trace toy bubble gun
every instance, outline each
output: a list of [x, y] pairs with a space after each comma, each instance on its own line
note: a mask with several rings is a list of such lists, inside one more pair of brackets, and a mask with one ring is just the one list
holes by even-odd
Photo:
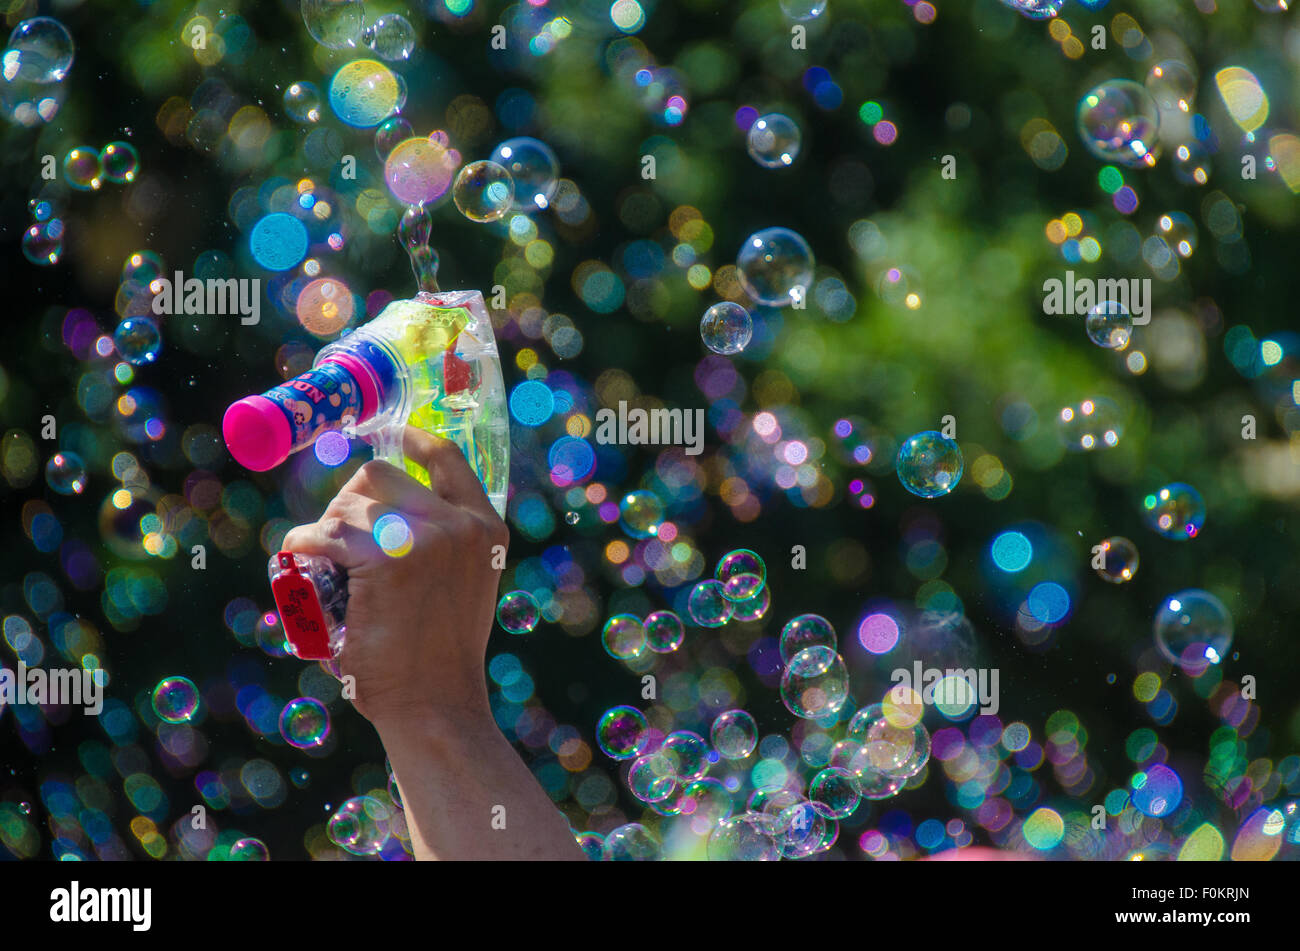
[[[310, 370], [262, 394], [246, 397], [229, 406], [222, 423], [225, 442], [235, 460], [252, 471], [269, 471], [300, 449], [314, 445], [323, 462], [347, 458], [347, 439], [357, 435], [372, 446], [376, 457], [405, 470], [424, 485], [430, 485], [426, 470], [403, 457], [403, 431], [406, 423], [458, 443], [498, 513], [504, 516], [509, 464], [509, 444], [504, 385], [490, 319], [480, 291], [421, 292], [413, 299], [393, 301], [375, 318], [320, 350]], [[269, 572], [272, 590], [292, 653], [301, 659], [328, 660], [342, 649], [347, 598], [347, 573], [326, 558], [281, 551], [270, 559]]]

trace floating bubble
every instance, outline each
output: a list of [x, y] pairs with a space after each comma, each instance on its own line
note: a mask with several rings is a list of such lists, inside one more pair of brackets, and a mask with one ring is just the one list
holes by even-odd
[[636, 490], [625, 495], [619, 505], [620, 525], [629, 536], [636, 538], [649, 538], [655, 535], [664, 518], [663, 506], [655, 494], [647, 490]]
[[734, 607], [732, 619], [739, 621], [752, 621], [760, 619], [766, 615], [771, 603], [770, 589], [764, 585], [754, 595], [744, 600], [732, 602]]
[[306, 697], [300, 697], [288, 702], [282, 710], [279, 720], [279, 728], [281, 735], [288, 744], [298, 749], [314, 748], [323, 745], [330, 731], [330, 718], [327, 708], [317, 699]]
[[702, 737], [692, 731], [676, 731], [666, 736], [659, 751], [670, 759], [674, 773], [680, 783], [684, 784], [693, 782], [703, 777], [710, 765], [708, 746]]
[[74, 452], [60, 451], [51, 456], [46, 465], [45, 478], [48, 486], [54, 491], [62, 495], [80, 495], [87, 485], [86, 465], [80, 456]]
[[400, 108], [402, 93], [397, 76], [386, 66], [377, 60], [363, 59], [350, 62], [336, 71], [330, 83], [329, 98], [331, 107], [340, 120], [353, 127], [368, 128], [376, 126]]
[[331, 842], [353, 855], [374, 855], [379, 853], [390, 837], [393, 811], [385, 802], [373, 796], [363, 795], [347, 799], [328, 821], [326, 829], [327, 836]]
[[1104, 580], [1114, 584], [1120, 584], [1131, 580], [1137, 572], [1139, 564], [1139, 553], [1135, 544], [1127, 538], [1120, 536], [1113, 536], [1100, 543], [1101, 566], [1095, 568], [1096, 573]]
[[774, 227], [758, 231], [748, 237], [739, 251], [736, 263], [741, 284], [748, 295], [758, 302], [773, 306], [783, 306], [791, 303], [796, 297], [805, 301], [813, 280], [814, 258], [808, 243], [798, 234], [790, 229]]
[[1132, 167], [1147, 167], [1155, 165], [1159, 114], [1155, 100], [1143, 86], [1129, 80], [1113, 79], [1099, 85], [1083, 96], [1078, 107], [1077, 124], [1079, 133], [1086, 147], [1100, 159]]
[[840, 819], [850, 817], [859, 805], [860, 797], [853, 774], [846, 768], [832, 766], [821, 770], [811, 781], [809, 787], [809, 800], [816, 811], [825, 818]]
[[53, 218], [47, 221], [35, 223], [24, 232], [21, 243], [22, 252], [31, 263], [45, 266], [54, 265], [61, 259], [64, 248], [64, 224], [61, 218]]
[[1057, 17], [1066, 0], [1002, 0], [1003, 4], [1020, 13], [1028, 19], [1041, 20]]
[[284, 92], [283, 101], [286, 113], [293, 121], [304, 124], [313, 124], [321, 119], [321, 96], [317, 85], [307, 81], [299, 81], [288, 86]]
[[1188, 540], [1196, 537], [1204, 524], [1206, 513], [1205, 503], [1200, 493], [1193, 487], [1185, 483], [1177, 482], [1166, 485], [1144, 499], [1143, 506], [1149, 527], [1167, 538], [1178, 540]]
[[322, 46], [335, 50], [355, 47], [362, 31], [364, 12], [364, 0], [301, 0], [301, 15], [309, 33]]
[[259, 839], [251, 837], [246, 837], [237, 840], [231, 845], [228, 856], [228, 861], [270, 861], [269, 850], [265, 843]]
[[327, 431], [316, 440], [312, 447], [313, 453], [321, 464], [330, 468], [335, 468], [343, 464], [351, 455], [351, 443], [347, 436], [338, 431]]
[[114, 346], [123, 359], [135, 366], [147, 365], [155, 362], [161, 349], [162, 339], [158, 326], [151, 318], [142, 316], [126, 318], [120, 322], [113, 335]]
[[710, 740], [714, 748], [721, 757], [730, 760], [743, 760], [752, 754], [758, 743], [758, 729], [755, 720], [747, 711], [740, 709], [733, 709], [718, 715], [713, 722], [710, 731]]
[[602, 849], [604, 841], [604, 836], [595, 832], [576, 833], [575, 839], [589, 860], [598, 861], [602, 859]]
[[780, 6], [784, 14], [790, 19], [800, 21], [815, 19], [823, 13], [827, 6], [827, 0], [780, 0]]
[[153, 708], [158, 717], [168, 723], [180, 723], [188, 721], [196, 714], [199, 704], [199, 691], [192, 681], [182, 676], [166, 677], [158, 683], [152, 692], [152, 702]]
[[344, 329], [351, 321], [355, 312], [355, 305], [352, 293], [346, 284], [335, 278], [319, 278], [307, 284], [299, 294], [295, 304], [295, 311], [299, 322], [304, 329], [319, 337], [329, 337]]
[[1123, 350], [1130, 341], [1133, 324], [1132, 316], [1126, 307], [1115, 301], [1102, 301], [1094, 306], [1089, 312], [1085, 321], [1086, 332], [1091, 340], [1100, 347], [1115, 350]]
[[783, 114], [773, 113], [758, 117], [750, 126], [747, 136], [747, 149], [750, 156], [761, 166], [768, 168], [781, 168], [790, 166], [799, 154], [801, 142], [800, 130], [793, 120]]
[[726, 818], [713, 827], [707, 840], [706, 853], [709, 861], [780, 861], [781, 850], [773, 833], [774, 823], [770, 817], [757, 813], [748, 812], [741, 815]]
[[99, 189], [102, 185], [103, 171], [99, 151], [89, 146], [78, 146], [68, 151], [63, 162], [64, 179], [71, 188], [81, 191], [91, 191]]
[[781, 685], [781, 697], [787, 708], [799, 718], [818, 719], [837, 712], [847, 700], [849, 680], [848, 672], [842, 658], [831, 647], [817, 646], [805, 648], [793, 656], [782, 674]]
[[458, 173], [453, 189], [453, 199], [457, 207], [466, 218], [476, 222], [495, 222], [505, 216], [514, 203], [514, 183], [508, 171], [496, 162], [481, 160], [467, 164]]
[[1160, 216], [1156, 222], [1156, 233], [1165, 243], [1174, 254], [1183, 259], [1190, 258], [1197, 248], [1198, 230], [1193, 220], [1186, 213], [1174, 211]]
[[1114, 402], [1106, 398], [1087, 399], [1076, 405], [1064, 407], [1057, 416], [1058, 431], [1066, 449], [1075, 452], [1085, 452], [1111, 448], [1117, 445], [1124, 432], [1121, 412]]
[[517, 137], [502, 142], [491, 152], [490, 161], [506, 169], [514, 184], [513, 210], [527, 213], [548, 208], [558, 189], [559, 163], [554, 151], [542, 141], [529, 137]]
[[778, 823], [779, 832], [778, 839], [783, 857], [795, 859], [802, 858], [826, 850], [834, 841], [838, 831], [838, 823], [820, 814], [812, 803], [806, 800], [800, 800], [780, 811]]
[[12, 32], [0, 63], [5, 81], [22, 80], [39, 84], [59, 83], [66, 78], [75, 57], [75, 48], [71, 34], [59, 21], [50, 17], [35, 17], [18, 22]]
[[732, 601], [744, 601], [756, 595], [764, 587], [766, 576], [766, 565], [757, 553], [747, 549], [738, 549], [727, 554], [718, 562], [715, 573], [715, 579], [723, 584], [723, 596]]
[[602, 846], [602, 860], [607, 861], [662, 861], [662, 847], [657, 837], [644, 826], [638, 823], [630, 823], [612, 830], [606, 837]]
[[1201, 589], [1188, 589], [1170, 596], [1164, 600], [1154, 619], [1154, 631], [1157, 648], [1165, 658], [1193, 677], [1200, 676], [1209, 666], [1219, 664], [1227, 654], [1233, 640], [1233, 621], [1225, 605], [1213, 595]]
[[641, 619], [632, 614], [619, 614], [609, 618], [602, 630], [602, 643], [607, 653], [616, 658], [623, 660], [635, 659], [643, 654], [646, 648], [646, 632]]
[[936, 431], [925, 431], [912, 436], [901, 445], [896, 459], [896, 470], [903, 487], [913, 494], [923, 498], [936, 498], [950, 493], [957, 485], [962, 477], [964, 464], [962, 454], [956, 442]]
[[540, 617], [540, 608], [535, 598], [528, 591], [517, 590], [506, 593], [499, 600], [496, 613], [497, 621], [506, 632], [517, 635], [529, 633], [535, 629]]
[[1160, 109], [1185, 113], [1190, 113], [1195, 102], [1197, 79], [1196, 75], [1190, 67], [1178, 60], [1165, 60], [1152, 67], [1145, 80], [1145, 86]]
[[128, 256], [124, 262], [121, 275], [121, 282], [136, 284], [147, 287], [155, 280], [161, 277], [164, 269], [164, 263], [161, 257], [154, 252], [147, 250], [135, 251]]
[[734, 302], [724, 301], [710, 306], [705, 312], [700, 323], [700, 334], [702, 340], [709, 350], [722, 355], [732, 355], [742, 352], [751, 340], [753, 327], [751, 316], [747, 310]]
[[375, 149], [380, 161], [385, 162], [396, 146], [414, 137], [414, 131], [410, 122], [400, 115], [396, 115], [386, 119], [377, 126], [375, 134]]
[[783, 664], [788, 665], [799, 652], [810, 647], [825, 647], [834, 651], [837, 647], [837, 635], [832, 625], [825, 618], [815, 614], [804, 614], [792, 618], [783, 628], [780, 636], [779, 649]]
[[655, 653], [671, 653], [677, 650], [684, 641], [685, 635], [684, 626], [679, 616], [671, 611], [656, 611], [646, 617], [644, 624], [646, 646]]
[[384, 60], [395, 62], [408, 60], [415, 46], [416, 40], [415, 29], [406, 18], [398, 14], [386, 14], [379, 17], [362, 31], [361, 38], [365, 46]]
[[721, 627], [734, 615], [735, 605], [725, 597], [722, 586], [718, 581], [706, 580], [695, 584], [688, 598], [688, 613], [697, 625], [705, 627]]
[[[5, 52], [0, 60], [4, 72], [0, 72], [0, 117], [22, 127], [32, 128], [51, 121], [57, 114], [67, 92], [66, 87], [60, 83], [42, 84], [16, 76], [16, 61], [12, 50]], [[13, 69], [15, 73], [11, 78], [6, 74]]]
[[650, 739], [646, 718], [638, 709], [628, 706], [616, 706], [606, 711], [598, 722], [596, 732], [598, 747], [609, 757], [616, 760], [633, 760], [644, 751]]
[[931, 745], [929, 732], [919, 720], [913, 722], [911, 717], [902, 718], [892, 717], [883, 705], [871, 705], [860, 721], [856, 713], [850, 725], [850, 733], [860, 744], [866, 767], [888, 778], [905, 780], [919, 773], [929, 760]]
[[1157, 763], [1135, 776], [1132, 781], [1132, 792], [1130, 798], [1133, 806], [1146, 816], [1158, 818], [1168, 815], [1181, 803], [1183, 796], [1183, 784], [1177, 773], [1164, 764]]
[[658, 751], [638, 757], [631, 766], [628, 778], [629, 790], [635, 798], [647, 803], [657, 803], [669, 798], [677, 789], [677, 778], [671, 758]]
[[134, 181], [138, 173], [140, 160], [138, 152], [131, 143], [123, 141], [113, 141], [104, 146], [100, 153], [99, 157], [104, 179], [114, 184], [127, 184]]
[[271, 271], [285, 271], [298, 265], [306, 255], [309, 245], [309, 239], [306, 227], [299, 219], [289, 214], [277, 212], [265, 216], [255, 224], [250, 235], [250, 252], [260, 266]]
[[414, 540], [410, 527], [405, 518], [395, 513], [389, 513], [378, 517], [371, 532], [375, 542], [384, 554], [392, 558], [404, 557], [412, 551]]
[[385, 179], [393, 196], [404, 204], [416, 206], [432, 202], [444, 195], [450, 187], [460, 163], [460, 153], [448, 148], [438, 137], [416, 137], [405, 140], [392, 149], [385, 163]]

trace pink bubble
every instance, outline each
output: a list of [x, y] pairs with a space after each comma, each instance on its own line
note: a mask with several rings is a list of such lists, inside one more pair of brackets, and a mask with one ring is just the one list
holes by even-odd
[[896, 621], [887, 614], [877, 613], [866, 616], [859, 625], [858, 638], [863, 647], [871, 653], [879, 655], [887, 653], [898, 644], [900, 632]]

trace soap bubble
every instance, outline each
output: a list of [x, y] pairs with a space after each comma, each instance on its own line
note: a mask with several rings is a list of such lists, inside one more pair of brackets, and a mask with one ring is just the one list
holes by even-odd
[[338, 69], [331, 80], [329, 98], [331, 107], [340, 120], [353, 127], [369, 128], [377, 125], [400, 108], [402, 93], [397, 76], [386, 66], [377, 60], [363, 59], [350, 62]]
[[752, 338], [752, 319], [747, 310], [734, 302], [724, 301], [711, 306], [705, 311], [700, 324], [700, 333], [702, 341], [713, 352], [724, 355], [730, 355], [742, 352]]
[[155, 362], [161, 349], [162, 341], [161, 334], [157, 325], [151, 318], [143, 316], [127, 317], [120, 322], [113, 335], [114, 345], [121, 357], [129, 363], [136, 366], [146, 365]]
[[245, 837], [235, 841], [230, 848], [228, 856], [228, 861], [270, 861], [269, 850], [265, 843], [255, 837]]
[[850, 729], [855, 740], [859, 742], [866, 766], [888, 778], [905, 780], [919, 773], [929, 760], [931, 749], [930, 734], [922, 723], [892, 718], [883, 705], [873, 704], [860, 721], [855, 713]]
[[750, 156], [760, 165], [766, 168], [781, 168], [790, 166], [799, 154], [801, 141], [799, 127], [788, 117], [777, 112], [758, 117], [751, 125], [747, 134], [747, 149]]
[[1165, 658], [1193, 677], [1200, 676], [1211, 664], [1219, 664], [1226, 655], [1233, 641], [1233, 622], [1227, 608], [1217, 597], [1202, 589], [1190, 589], [1173, 594], [1164, 600], [1154, 619], [1154, 632], [1157, 648]]
[[1057, 416], [1058, 432], [1066, 448], [1072, 452], [1089, 451], [1112, 448], [1117, 445], [1124, 432], [1121, 412], [1114, 402], [1106, 398], [1086, 399], [1077, 405], [1064, 407]]
[[1189, 114], [1195, 101], [1197, 78], [1193, 70], [1184, 63], [1177, 60], [1165, 60], [1152, 67], [1145, 80], [1145, 85], [1158, 107], [1167, 111], [1178, 111]]
[[16, 69], [13, 51], [7, 51], [0, 60], [6, 72], [0, 72], [0, 116], [17, 125], [30, 128], [49, 122], [56, 116], [67, 93], [66, 87], [61, 83], [43, 84], [24, 79], [16, 75], [8, 77], [6, 73], [11, 69]]
[[780, 636], [779, 649], [783, 664], [788, 665], [799, 652], [810, 647], [825, 647], [835, 651], [837, 644], [837, 635], [832, 625], [824, 618], [815, 614], [803, 614], [791, 619], [783, 628]]
[[53, 491], [62, 495], [80, 495], [84, 490], [87, 483], [86, 465], [80, 456], [74, 452], [60, 451], [52, 455], [46, 465], [45, 474], [46, 482]]
[[65, 231], [62, 219], [53, 217], [52, 219], [34, 224], [24, 232], [21, 244], [23, 254], [32, 264], [45, 265], [54, 265], [61, 259], [64, 248], [63, 240]]
[[191, 680], [182, 676], [166, 677], [158, 683], [152, 693], [152, 702], [153, 708], [158, 717], [168, 723], [181, 723], [190, 720], [198, 710], [199, 702], [199, 691]]
[[731, 760], [742, 760], [752, 754], [758, 743], [758, 729], [755, 720], [747, 711], [740, 709], [733, 709], [718, 715], [713, 722], [710, 731], [710, 739], [714, 748], [721, 757]]
[[415, 29], [406, 18], [398, 14], [386, 14], [379, 17], [362, 31], [361, 38], [365, 46], [381, 58], [390, 62], [405, 61], [409, 58], [415, 46], [416, 40]]
[[808, 243], [799, 235], [790, 229], [774, 227], [755, 232], [746, 239], [737, 256], [738, 275], [744, 289], [749, 296], [760, 303], [776, 306], [788, 305], [796, 297], [805, 300], [813, 279], [814, 259]]
[[575, 835], [576, 840], [590, 861], [601, 861], [604, 836], [595, 832], [582, 832]]
[[349, 798], [327, 822], [327, 836], [331, 842], [353, 855], [374, 855], [379, 853], [390, 836], [393, 811], [387, 804], [374, 796], [365, 795]]
[[364, 15], [364, 0], [301, 0], [301, 14], [310, 35], [320, 44], [330, 49], [341, 49], [355, 47], [362, 30]]
[[732, 602], [734, 607], [732, 619], [739, 621], [751, 621], [760, 619], [766, 615], [771, 603], [770, 589], [764, 586], [749, 598]]
[[89, 146], [79, 146], [68, 151], [63, 162], [63, 173], [68, 185], [75, 190], [84, 191], [98, 190], [102, 185], [103, 171], [99, 151]]
[[641, 619], [632, 614], [617, 614], [608, 619], [602, 630], [602, 643], [607, 653], [616, 658], [624, 660], [634, 659], [642, 655], [646, 648], [646, 632]]
[[735, 605], [725, 597], [722, 586], [718, 581], [706, 580], [695, 584], [688, 598], [688, 612], [695, 623], [703, 627], [721, 627], [733, 616]]
[[662, 859], [662, 847], [657, 837], [644, 826], [638, 823], [630, 823], [612, 830], [606, 837], [602, 846], [602, 860], [607, 861], [657, 861]]
[[121, 276], [121, 283], [131, 283], [147, 288], [153, 281], [161, 277], [164, 269], [164, 263], [161, 257], [154, 252], [147, 250], [141, 250], [130, 254], [124, 261]]
[[1186, 213], [1174, 211], [1160, 216], [1156, 223], [1156, 233], [1175, 255], [1184, 259], [1191, 257], [1196, 250], [1198, 238], [1198, 230], [1193, 220]]
[[757, 553], [747, 549], [738, 549], [727, 554], [718, 562], [715, 573], [715, 579], [722, 583], [724, 597], [735, 602], [744, 601], [754, 596], [763, 588], [766, 577], [766, 565]]
[[645, 716], [638, 709], [628, 706], [616, 706], [605, 711], [598, 722], [596, 732], [598, 747], [609, 757], [616, 760], [633, 760], [644, 751], [650, 740], [648, 725]]
[[1057, 17], [1066, 0], [1001, 0], [1004, 4], [1020, 13], [1028, 19], [1037, 20], [1047, 19]]
[[934, 498], [948, 494], [958, 485], [964, 470], [963, 458], [957, 442], [936, 431], [925, 431], [912, 436], [901, 445], [896, 459], [896, 471], [903, 486], [911, 493], [923, 498]]
[[674, 793], [677, 787], [677, 778], [673, 765], [673, 760], [659, 751], [638, 757], [631, 766], [628, 778], [629, 790], [635, 798], [648, 803], [662, 802]]
[[684, 626], [678, 615], [671, 611], [656, 611], [647, 616], [644, 623], [646, 643], [650, 650], [656, 653], [672, 653], [680, 647], [685, 637]]
[[821, 815], [827, 818], [838, 819], [847, 818], [858, 808], [860, 798], [853, 775], [848, 769], [840, 767], [828, 767], [821, 770], [811, 781], [809, 787], [809, 795], [813, 808]]
[[1138, 570], [1139, 562], [1139, 553], [1135, 544], [1127, 538], [1120, 536], [1113, 536], [1100, 543], [1102, 563], [1101, 567], [1095, 568], [1097, 574], [1104, 580], [1114, 584], [1124, 583], [1132, 579]]
[[682, 784], [694, 782], [704, 776], [710, 766], [708, 746], [702, 737], [692, 731], [676, 731], [666, 736], [659, 751], [670, 759], [675, 776]]
[[75, 48], [71, 35], [60, 22], [50, 17], [35, 17], [18, 22], [12, 32], [0, 63], [5, 81], [21, 80], [39, 84], [58, 83], [65, 79], [74, 60]]
[[513, 210], [527, 212], [547, 209], [558, 188], [559, 163], [554, 151], [545, 143], [532, 137], [517, 137], [502, 142], [491, 152], [490, 161], [506, 169], [514, 184]]
[[822, 14], [827, 6], [827, 0], [780, 0], [780, 6], [784, 14], [790, 19], [800, 21], [814, 19]]
[[351, 291], [343, 282], [335, 278], [319, 278], [307, 284], [299, 294], [295, 304], [295, 312], [301, 326], [314, 335], [327, 338], [337, 333], [349, 324], [355, 314], [355, 305]]
[[406, 140], [393, 148], [385, 161], [385, 178], [390, 191], [397, 200], [408, 205], [420, 205], [434, 201], [446, 193], [456, 175], [456, 170], [460, 163], [460, 155], [435, 136], [426, 138], [417, 136]]
[[1159, 116], [1157, 104], [1145, 87], [1129, 80], [1113, 79], [1100, 84], [1082, 97], [1078, 110], [1077, 123], [1079, 133], [1086, 147], [1098, 158], [1132, 167], [1147, 167], [1155, 165]]
[[842, 658], [831, 647], [807, 647], [793, 656], [782, 674], [780, 691], [782, 699], [788, 709], [798, 717], [809, 719], [818, 719], [837, 712], [847, 700], [849, 680], [848, 672]]
[[1164, 764], [1156, 763], [1134, 776], [1131, 782], [1133, 788], [1130, 799], [1134, 807], [1144, 815], [1154, 818], [1165, 816], [1172, 812], [1181, 803], [1183, 796], [1183, 784], [1177, 773]]
[[124, 141], [115, 141], [107, 144], [100, 152], [100, 162], [105, 180], [115, 184], [127, 184], [134, 181], [139, 169], [139, 155], [134, 146]]
[[282, 710], [279, 721], [279, 728], [281, 735], [288, 744], [298, 749], [307, 749], [323, 745], [330, 731], [330, 717], [327, 709], [320, 701], [309, 697], [300, 697], [288, 702]]
[[384, 120], [376, 129], [375, 136], [375, 150], [380, 160], [386, 162], [395, 147], [401, 143], [414, 137], [414, 131], [410, 122], [400, 115], [396, 115]]
[[645, 490], [636, 490], [625, 495], [619, 505], [620, 525], [629, 536], [636, 538], [649, 538], [655, 535], [664, 518], [663, 506], [653, 492]]
[[306, 227], [298, 218], [284, 212], [277, 212], [265, 216], [254, 225], [249, 238], [250, 252], [258, 264], [269, 271], [284, 271], [294, 267], [301, 262], [306, 255], [309, 245], [309, 238]]
[[1185, 483], [1178, 482], [1165, 485], [1153, 494], [1145, 497], [1143, 506], [1149, 527], [1167, 538], [1181, 541], [1195, 538], [1204, 524], [1206, 513], [1205, 503], [1200, 493], [1193, 487]]
[[492, 161], [480, 160], [468, 164], [462, 168], [456, 178], [453, 190], [453, 199], [457, 207], [465, 217], [476, 222], [489, 222], [501, 219], [510, 209], [514, 200], [514, 184], [509, 172], [502, 166]]
[[534, 630], [540, 618], [540, 609], [533, 595], [524, 590], [517, 590], [506, 593], [499, 601], [496, 614], [498, 622], [505, 631], [512, 634], [526, 634]]
[[784, 857], [793, 859], [802, 858], [825, 850], [833, 843], [838, 833], [838, 823], [820, 814], [812, 803], [805, 800], [800, 800], [780, 811], [778, 823], [779, 832], [778, 839]]
[[289, 118], [298, 123], [309, 124], [318, 122], [321, 117], [321, 97], [317, 85], [307, 81], [300, 81], [287, 86], [283, 97], [284, 107]]
[[746, 813], [724, 819], [711, 829], [706, 846], [706, 853], [709, 861], [778, 861], [781, 857], [781, 850], [772, 832], [775, 824], [770, 817], [756, 813]]
[[1102, 301], [1094, 306], [1087, 315], [1085, 322], [1086, 331], [1090, 339], [1100, 347], [1116, 350], [1123, 350], [1130, 341], [1133, 324], [1131, 315], [1126, 307], [1115, 301]]

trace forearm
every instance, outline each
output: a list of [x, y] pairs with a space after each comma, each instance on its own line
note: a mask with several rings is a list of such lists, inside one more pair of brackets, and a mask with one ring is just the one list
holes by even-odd
[[377, 725], [397, 781], [417, 859], [462, 860], [585, 860], [568, 824], [487, 713], [469, 717], [460, 712]]

